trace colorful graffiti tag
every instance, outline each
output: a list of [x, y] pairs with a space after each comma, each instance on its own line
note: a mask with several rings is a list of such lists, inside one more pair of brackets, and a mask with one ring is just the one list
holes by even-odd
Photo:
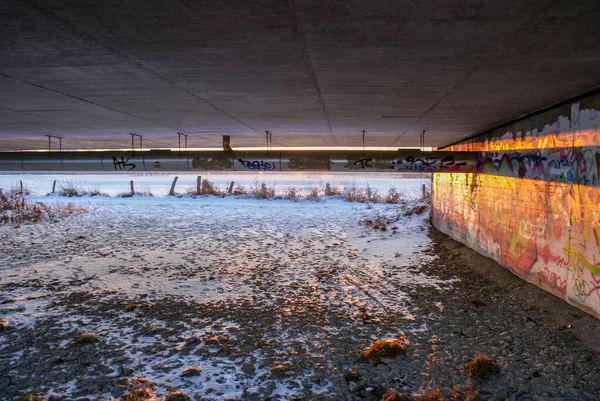
[[537, 285], [600, 318], [600, 188], [576, 184], [478, 174], [453, 173], [449, 174], [433, 174], [433, 223], [439, 230], [463, 242], [477, 251], [494, 259], [520, 277]]
[[566, 148], [543, 149], [532, 151], [515, 151], [483, 152], [478, 165], [478, 172], [483, 173], [518, 178], [538, 179], [547, 181], [588, 185], [599, 185], [598, 163], [599, 147], [590, 147], [578, 148], [570, 147]]

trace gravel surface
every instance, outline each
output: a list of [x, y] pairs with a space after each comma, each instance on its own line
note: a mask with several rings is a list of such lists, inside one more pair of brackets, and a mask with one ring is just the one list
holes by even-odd
[[[0, 315], [7, 326], [0, 330], [0, 398], [8, 401], [30, 391], [55, 400], [118, 398], [128, 392], [132, 378], [143, 376], [156, 384], [157, 397], [172, 391], [183, 391], [196, 400], [378, 400], [389, 388], [409, 395], [437, 389], [449, 399], [470, 389], [482, 400], [599, 400], [598, 321], [547, 293], [511, 275], [508, 271], [427, 226], [422, 216], [412, 213], [420, 204], [368, 207], [340, 202], [302, 203], [248, 201], [238, 208], [213, 202], [152, 201], [140, 206], [123, 200], [98, 202], [89, 214], [37, 226], [1, 227]], [[374, 362], [363, 359], [361, 352], [377, 339], [406, 339], [407, 354]], [[465, 373], [464, 365], [479, 353], [491, 357], [501, 370], [486, 380], [474, 380]], [[379, 216], [388, 221], [386, 231], [376, 230], [359, 222]], [[81, 333], [96, 333], [98, 341], [78, 345], [76, 340]]]

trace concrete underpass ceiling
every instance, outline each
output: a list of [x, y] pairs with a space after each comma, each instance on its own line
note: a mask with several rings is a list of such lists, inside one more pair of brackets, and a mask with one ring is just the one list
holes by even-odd
[[45, 134], [64, 136], [65, 148], [129, 147], [131, 132], [144, 135], [144, 147], [177, 147], [177, 132], [189, 134], [189, 147], [220, 146], [221, 135], [231, 135], [233, 146], [259, 146], [264, 144], [264, 130], [272, 131], [275, 146], [360, 146], [362, 130], [366, 130], [367, 146], [418, 146], [420, 130], [427, 130], [427, 146], [442, 146], [600, 86], [600, 3], [596, 0], [457, 1], [416, 1], [402, 0], [372, 1], [274, 0], [246, 1], [50, 0], [46, 1], [0, 0], [0, 150], [46, 148]]

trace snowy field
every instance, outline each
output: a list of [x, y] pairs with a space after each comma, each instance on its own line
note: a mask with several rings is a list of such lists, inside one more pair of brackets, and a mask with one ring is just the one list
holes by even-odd
[[[52, 203], [75, 202], [90, 211], [55, 222], [0, 226], [0, 314], [10, 328], [0, 333], [0, 399], [10, 399], [30, 391], [61, 399], [118, 397], [128, 390], [128, 378], [143, 377], [155, 383], [158, 396], [177, 390], [201, 400], [285, 400], [300, 396], [304, 399], [351, 399], [342, 373], [352, 368], [361, 350], [377, 339], [420, 333], [426, 324], [410, 301], [411, 292], [423, 288], [450, 289], [450, 282], [441, 283], [410, 268], [432, 258], [424, 220], [428, 213], [403, 215], [421, 201], [400, 205], [367, 205], [329, 199], [321, 202], [200, 197], [196, 199], [165, 197], [173, 176], [96, 175], [92, 176], [12, 175], [0, 177], [0, 186], [13, 186], [20, 178], [33, 193], [31, 199]], [[271, 184], [308, 188], [323, 181], [338, 185], [372, 186], [386, 192], [390, 185], [416, 199], [425, 180], [337, 177], [266, 176], [258, 179]], [[68, 198], [44, 196], [54, 179], [73, 182], [84, 188], [95, 187], [111, 195], [125, 192], [130, 178], [155, 193], [156, 197], [113, 198], [97, 197]], [[358, 225], [361, 219], [386, 215], [391, 221], [386, 232]], [[232, 179], [250, 185], [257, 176], [214, 176], [208, 178], [222, 186]], [[98, 342], [79, 346], [73, 340], [81, 333], [97, 334]], [[196, 176], [180, 176], [181, 186], [194, 185]], [[359, 398], [370, 399], [368, 386]]]
[[[182, 193], [196, 188], [197, 174], [185, 173], [175, 174], [128, 174], [124, 173], [90, 174], [0, 174], [0, 188], [18, 188], [22, 179], [24, 187], [36, 195], [46, 195], [51, 192], [53, 181], [57, 180], [57, 191], [62, 186], [72, 186], [76, 188], [87, 190], [96, 190], [107, 195], [114, 196], [130, 191], [130, 181], [134, 181], [137, 192], [149, 191], [158, 197], [167, 195], [175, 176], [179, 177], [175, 192]], [[353, 186], [364, 188], [368, 185], [381, 193], [387, 193], [390, 187], [411, 197], [421, 197], [421, 189], [423, 184], [430, 189], [430, 176], [425, 174], [421, 177], [407, 179], [397, 174], [364, 175], [351, 173], [343, 174], [311, 173], [300, 174], [280, 173], [247, 174], [239, 173], [234, 174], [224, 173], [204, 173], [201, 179], [207, 179], [216, 184], [219, 189], [226, 190], [231, 181], [249, 188], [256, 183], [264, 183], [275, 188], [280, 195], [286, 193], [289, 187], [294, 187], [306, 194], [314, 187], [321, 187], [328, 183], [340, 187], [340, 189], [349, 188]]]

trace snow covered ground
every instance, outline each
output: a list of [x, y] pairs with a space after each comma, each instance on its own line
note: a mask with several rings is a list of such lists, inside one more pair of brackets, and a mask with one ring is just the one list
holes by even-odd
[[[296, 395], [311, 399], [334, 399], [345, 391], [342, 376], [363, 348], [375, 339], [395, 337], [424, 330], [422, 318], [415, 322], [416, 309], [410, 302], [411, 293], [422, 288], [449, 289], [452, 281], [441, 282], [410, 268], [432, 258], [424, 220], [429, 213], [404, 215], [422, 202], [414, 200], [404, 205], [365, 205], [329, 199], [321, 202], [200, 197], [196, 199], [165, 197], [173, 177], [112, 175], [76, 176], [34, 175], [0, 175], [0, 187], [15, 185], [20, 178], [34, 194], [31, 199], [47, 202], [74, 202], [89, 209], [87, 213], [37, 225], [0, 226], [0, 314], [10, 327], [0, 333], [0, 398], [7, 399], [31, 391], [66, 399], [78, 397], [103, 398], [122, 395], [127, 387], [127, 378], [142, 376], [157, 384], [158, 394], [179, 390], [199, 399], [290, 399]], [[223, 186], [231, 180], [247, 185], [257, 180], [284, 187], [308, 188], [321, 182], [336, 185], [370, 185], [384, 192], [392, 186], [416, 200], [426, 180], [403, 180], [378, 177], [334, 176], [213, 176], [207, 178]], [[152, 198], [77, 198], [45, 197], [54, 179], [69, 181], [83, 188], [96, 188], [111, 195], [127, 191], [130, 178], [159, 196]], [[385, 216], [391, 221], [385, 232], [358, 225], [361, 219]], [[98, 343], [76, 347], [72, 340], [85, 331], [99, 335]], [[180, 176], [180, 187], [195, 185], [196, 176]]]
[[[28, 174], [15, 173], [0, 175], [0, 188], [18, 188], [20, 179], [25, 187], [35, 195], [45, 195], [51, 192], [53, 181], [57, 179], [57, 190], [62, 186], [73, 186], [80, 189], [89, 190], [97, 190], [102, 193], [114, 196], [130, 191], [130, 180], [134, 181], [136, 189], [141, 192], [148, 190], [156, 196], [164, 196], [168, 194], [172, 182], [175, 176], [179, 177], [176, 188], [176, 192], [182, 193], [196, 188], [197, 174], [188, 173], [170, 174], [157, 174], [153, 173], [143, 174], [111, 173], [101, 174]], [[256, 182], [274, 186], [280, 194], [285, 193], [289, 187], [294, 187], [306, 193], [313, 187], [321, 187], [327, 183], [338, 186], [342, 189], [355, 186], [363, 188], [368, 185], [382, 193], [387, 193], [390, 187], [411, 197], [417, 197], [421, 195], [421, 188], [423, 184], [430, 188], [430, 175], [407, 179], [398, 174], [363, 175], [356, 173], [339, 173], [335, 174], [321, 173], [304, 173], [300, 174], [280, 173], [256, 173], [248, 174], [238, 173], [234, 174], [214, 172], [201, 174], [203, 179], [207, 179], [216, 184], [219, 189], [226, 190], [231, 181], [249, 188]]]

